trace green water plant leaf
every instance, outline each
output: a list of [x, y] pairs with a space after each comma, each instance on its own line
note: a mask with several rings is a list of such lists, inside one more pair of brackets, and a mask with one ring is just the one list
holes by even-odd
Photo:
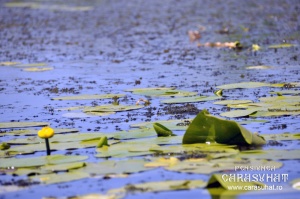
[[270, 69], [273, 67], [271, 66], [262, 65], [258, 65], [256, 66], [247, 66], [246, 69], [251, 70], [261, 70]]
[[283, 133], [281, 134], [263, 134], [264, 138], [267, 140], [299, 140], [300, 138], [300, 133]]
[[92, 107], [87, 107], [83, 109], [83, 111], [88, 113], [89, 112], [114, 112], [125, 111], [139, 109], [145, 107], [142, 105], [116, 105], [111, 104], [107, 105], [104, 105]]
[[170, 99], [164, 100], [161, 101], [161, 103], [171, 104], [174, 103], [190, 103], [195, 102], [210, 101], [219, 99], [223, 98], [220, 96], [194, 96], [190, 97], [183, 97]]
[[232, 105], [241, 104], [246, 104], [254, 102], [250, 100], [220, 100], [222, 101], [217, 101], [212, 104], [224, 105], [228, 105], [228, 104]]
[[249, 150], [240, 152], [240, 153], [236, 156], [241, 158], [260, 159], [268, 159], [272, 160], [289, 159], [300, 159], [300, 151], [299, 149], [291, 150], [275, 150], [269, 149], [271, 150]]
[[243, 88], [247, 89], [250, 88], [267, 87], [282, 87], [285, 85], [283, 84], [273, 84], [261, 82], [241, 82], [239, 83], [227, 84], [219, 86], [216, 87], [219, 89], [234, 89]]
[[272, 49], [276, 48], [288, 48], [296, 46], [293, 44], [287, 43], [283, 43], [281, 44], [271, 45], [267, 47]]
[[210, 178], [207, 183], [206, 188], [213, 188], [220, 187], [226, 190], [228, 190], [233, 186], [259, 186], [263, 187], [266, 185], [264, 184], [259, 182], [251, 181], [250, 182], [241, 180], [242, 181], [234, 180], [229, 180], [229, 174], [213, 174]]
[[193, 119], [184, 119], [180, 120], [161, 120], [149, 122], [144, 122], [135, 124], [131, 124], [130, 127], [135, 128], [152, 128], [153, 124], [155, 123], [159, 123], [165, 126], [166, 127], [171, 130], [186, 130], [192, 120]]
[[8, 143], [4, 142], [0, 143], [0, 150], [6, 150], [10, 148], [10, 145]]
[[[7, 135], [36, 135], [39, 129], [23, 129], [21, 130], [17, 130], [9, 131], [1, 133], [0, 132], [0, 136]], [[74, 129], [60, 128], [53, 128], [53, 129], [55, 133], [56, 134], [73, 133], [79, 132], [78, 131], [78, 129]]]
[[262, 145], [266, 143], [263, 137], [256, 134], [250, 132], [235, 121], [230, 121], [218, 118], [210, 115], [208, 111], [204, 109], [199, 113], [189, 126], [184, 135], [182, 143], [185, 144], [200, 143], [204, 143], [213, 140], [218, 143], [224, 144], [245, 145]]
[[93, 95], [79, 95], [67, 96], [55, 97], [51, 99], [54, 100], [88, 100], [105, 99], [110, 99], [116, 97], [121, 98], [119, 97], [123, 97], [126, 95], [124, 94], [95, 94]]
[[56, 173], [40, 175], [30, 177], [32, 181], [40, 181], [41, 183], [48, 184], [53, 184], [57, 183], [68, 182], [77, 180], [90, 177], [90, 176], [88, 173], [75, 171], [71, 171], [69, 172], [56, 174]]
[[61, 164], [65, 163], [82, 161], [88, 159], [88, 156], [74, 156], [56, 155], [53, 155], [49, 156], [32, 157], [28, 158], [1, 158], [0, 161], [0, 168], [18, 168], [29, 167], [46, 165], [46, 164], [50, 165]]
[[238, 110], [234, 110], [226, 112], [221, 113], [220, 115], [224, 117], [234, 118], [237, 117], [243, 117], [251, 115], [251, 114], [255, 114], [257, 111], [257, 109], [255, 108], [250, 108], [252, 109]]
[[108, 144], [108, 140], [106, 136], [104, 136], [100, 138], [99, 142], [96, 147], [99, 148], [103, 147], [104, 146], [110, 146]]
[[40, 167], [41, 170], [50, 171], [65, 171], [72, 170], [84, 167], [85, 165], [86, 167], [86, 163], [82, 162], [70, 162], [72, 163], [67, 163], [55, 165], [47, 165]]
[[0, 125], [0, 129], [3, 128], [19, 128], [30, 127], [47, 126], [50, 124], [46, 122], [1, 122]]
[[[96, 133], [81, 133], [63, 134], [53, 136], [51, 139], [48, 140], [52, 143], [69, 142], [85, 141], [92, 140], [97, 140], [104, 136], [108, 136], [110, 139], [112, 136], [102, 133], [98, 132]], [[23, 138], [18, 138], [6, 141], [9, 143], [12, 144], [37, 144], [45, 141], [37, 136], [29, 136], [31, 137]]]
[[171, 130], [159, 123], [154, 123], [153, 125], [153, 129], [154, 128], [156, 132], [158, 137], [162, 137], [175, 136]]
[[164, 97], [170, 97], [187, 96], [192, 96], [197, 95], [197, 92], [193, 92], [181, 90], [175, 90], [175, 88], [141, 88], [137, 89], [129, 89], [125, 91], [129, 91], [133, 92], [133, 94], [149, 96]]

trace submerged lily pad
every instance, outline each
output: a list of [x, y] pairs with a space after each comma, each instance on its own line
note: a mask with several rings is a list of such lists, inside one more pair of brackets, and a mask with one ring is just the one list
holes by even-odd
[[0, 125], [0, 129], [3, 128], [19, 128], [30, 127], [47, 126], [50, 124], [46, 122], [1, 122]]
[[68, 96], [64, 96], [52, 98], [52, 100], [88, 100], [103, 99], [107, 99], [115, 97], [123, 97], [126, 95], [124, 94], [96, 94], [94, 95], [82, 95]]
[[175, 103], [188, 103], [195, 102], [210, 101], [220, 99], [223, 97], [219, 96], [194, 96], [192, 97], [184, 97], [171, 99], [163, 100], [162, 99], [161, 103], [168, 103], [166, 104]]
[[215, 142], [223, 144], [251, 145], [262, 145], [266, 143], [263, 137], [253, 134], [239, 124], [233, 121], [224, 120], [210, 115], [207, 110], [203, 110], [203, 111], [199, 113], [189, 126], [184, 135], [182, 144], [200, 143], [204, 143], [208, 141], [211, 142]]
[[89, 158], [87, 157], [89, 156], [73, 156], [67, 155], [69, 156], [61, 155], [53, 155], [49, 156], [45, 156], [26, 158], [1, 158], [0, 161], [0, 168], [16, 168], [29, 167], [46, 165], [50, 165], [61, 164], [65, 163], [82, 161]]

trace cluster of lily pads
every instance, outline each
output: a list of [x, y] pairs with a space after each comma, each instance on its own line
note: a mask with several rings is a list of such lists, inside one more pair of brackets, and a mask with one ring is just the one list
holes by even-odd
[[[27, 127], [46, 126], [50, 124], [43, 122], [12, 122], [0, 123], [0, 129], [19, 129], [0, 133], [0, 136], [9, 137], [13, 135], [27, 135], [20, 138], [8, 139], [1, 143], [0, 162], [1, 173], [20, 175], [27, 175], [30, 180], [48, 184], [66, 182], [96, 176], [125, 177], [130, 174], [150, 170], [159, 167], [169, 171], [178, 172], [203, 174], [208, 175], [212, 174], [208, 182], [200, 180], [188, 180], [152, 182], [131, 185], [108, 191], [105, 196], [113, 198], [121, 198], [131, 191], [151, 192], [199, 188], [208, 188], [212, 194], [222, 193], [213, 190], [220, 189], [233, 195], [241, 193], [227, 190], [229, 185], [221, 180], [217, 172], [228, 171], [234, 172], [235, 166], [271, 166], [278, 169], [284, 164], [277, 160], [288, 159], [300, 159], [300, 150], [253, 150], [241, 151], [239, 145], [263, 145], [269, 141], [288, 140], [299, 140], [300, 134], [266, 134], [260, 135], [252, 133], [236, 122], [223, 119], [210, 115], [205, 109], [194, 118], [183, 120], [171, 120], [147, 122], [132, 125], [132, 129], [128, 131], [120, 131], [109, 133], [96, 132], [90, 133], [82, 133], [75, 129], [54, 129], [55, 135], [49, 140], [52, 151], [69, 150], [81, 148], [94, 148], [96, 153], [93, 155], [101, 161], [97, 163], [89, 162], [89, 156], [77, 155], [57, 155], [33, 157], [13, 157], [17, 155], [31, 154], [46, 150], [43, 140], [37, 136], [37, 129], [23, 129]], [[222, 91], [214, 96], [201, 96], [195, 97], [197, 93], [178, 90], [174, 88], [148, 88], [127, 90], [137, 95], [156, 96], [173, 96], [172, 101], [163, 100], [162, 103], [180, 103], [220, 99], [215, 103], [234, 108], [248, 107], [243, 111], [248, 111], [250, 116], [262, 112], [280, 112], [275, 108], [276, 102], [285, 105], [287, 110], [293, 107], [297, 108], [299, 104], [299, 96], [282, 96], [286, 93], [295, 94], [291, 90], [272, 93], [279, 96], [266, 98], [260, 98], [260, 102], [254, 103], [248, 100], [222, 100]], [[52, 100], [71, 100], [115, 98], [115, 103], [92, 107], [81, 107], [84, 113], [113, 113], [119, 111], [126, 111], [145, 107], [138, 104], [127, 106], [118, 104], [117, 99], [125, 95], [119, 94], [111, 94], [107, 95], [88, 95], [57, 97]], [[262, 86], [283, 87], [299, 87], [299, 84], [283, 84], [249, 83], [219, 86], [218, 89], [253, 88]], [[299, 180], [291, 182], [295, 188], [299, 189]], [[269, 109], [258, 109], [265, 106]], [[251, 182], [250, 185], [256, 185], [256, 182]], [[210, 188], [217, 183], [217, 187]], [[250, 109], [256, 108], [254, 112]]]

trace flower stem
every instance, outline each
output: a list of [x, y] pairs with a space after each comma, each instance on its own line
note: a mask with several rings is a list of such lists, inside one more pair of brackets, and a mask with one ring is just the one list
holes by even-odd
[[47, 137], [45, 140], [47, 152], [47, 156], [51, 155], [51, 152], [49, 143], [49, 139]]

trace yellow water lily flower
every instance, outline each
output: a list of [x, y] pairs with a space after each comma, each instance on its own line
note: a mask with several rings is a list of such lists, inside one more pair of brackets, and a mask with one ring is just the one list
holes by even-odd
[[39, 131], [38, 132], [38, 136], [41, 138], [45, 139], [53, 137], [54, 133], [54, 131], [51, 127], [47, 126], [45, 127], [44, 127]]

